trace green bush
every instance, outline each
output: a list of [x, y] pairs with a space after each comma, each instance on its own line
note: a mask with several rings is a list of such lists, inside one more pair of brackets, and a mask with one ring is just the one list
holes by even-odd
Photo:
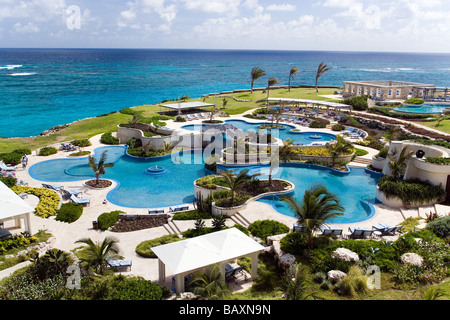
[[65, 222], [71, 223], [75, 221], [80, 217], [83, 212], [83, 207], [81, 204], [73, 203], [63, 203], [58, 211], [58, 213], [55, 219], [55, 220]]
[[152, 282], [139, 277], [127, 278], [122, 278], [124, 279], [118, 278], [111, 284], [112, 291], [110, 299], [115, 300], [161, 300], [167, 296], [167, 290], [158, 285], [156, 282]]
[[111, 145], [116, 145], [120, 144], [120, 140], [118, 138], [114, 137], [113, 137], [111, 132], [106, 133], [102, 134], [100, 141], [101, 143]]
[[172, 235], [167, 235], [157, 238], [150, 240], [144, 241], [139, 244], [138, 245], [135, 250], [135, 252], [139, 255], [143, 257], [150, 258], [155, 258], [157, 257], [151, 249], [153, 247], [169, 243], [175, 242], [181, 240], [176, 234], [170, 234]]
[[333, 125], [331, 129], [333, 130], [331, 131], [341, 131], [345, 129], [345, 126], [344, 126], [340, 124], [337, 124]]
[[90, 140], [86, 138], [84, 139], [78, 139], [71, 141], [72, 144], [79, 147], [87, 147], [92, 145], [93, 144], [89, 141]]
[[188, 211], [178, 212], [173, 215], [172, 220], [196, 220], [200, 218], [203, 219], [209, 219], [211, 218], [211, 214], [209, 213], [201, 212], [197, 210], [192, 210]]
[[425, 157], [425, 162], [441, 165], [450, 165], [450, 158], [440, 157], [427, 157], [426, 159]]
[[0, 176], [0, 181], [4, 183], [6, 186], [10, 188], [16, 185], [17, 181], [18, 180], [14, 177], [6, 177]]
[[368, 109], [368, 105], [367, 101], [368, 97], [366, 96], [357, 96], [347, 99], [345, 99], [342, 103], [352, 106], [354, 110], [363, 111]]
[[420, 105], [424, 103], [424, 100], [419, 98], [411, 98], [406, 100], [402, 103], [407, 104], [415, 104]]
[[450, 216], [446, 216], [439, 218], [435, 219], [427, 224], [427, 229], [431, 230], [433, 232], [439, 237], [443, 238], [447, 238], [450, 237]]
[[178, 116], [175, 118], [175, 122], [186, 122], [187, 121], [184, 117], [180, 116]]
[[54, 154], [55, 154], [59, 151], [54, 147], [48, 146], [50, 147], [44, 147], [40, 149], [38, 155], [41, 156], [48, 156]]
[[104, 230], [106, 230], [111, 227], [118, 221], [120, 213], [121, 214], [125, 212], [118, 210], [115, 211], [102, 213], [97, 219], [99, 229]]
[[258, 220], [252, 223], [248, 227], [248, 229], [251, 233], [253, 235], [260, 238], [265, 241], [268, 236], [286, 233], [290, 231], [289, 227], [282, 223], [277, 221], [267, 219], [269, 220]]
[[314, 120], [310, 123], [309, 128], [326, 128], [327, 124], [326, 123], [315, 120]]
[[39, 197], [39, 204], [35, 208], [35, 214], [43, 218], [46, 218], [53, 215], [57, 214], [58, 210], [59, 203], [61, 199], [58, 193], [52, 190], [44, 188], [34, 188], [32, 187], [15, 185], [11, 188], [16, 194], [25, 193], [31, 194]]
[[280, 248], [285, 252], [295, 255], [302, 255], [304, 249], [306, 249], [307, 245], [306, 246], [307, 237], [305, 233], [297, 232], [291, 232], [286, 235], [280, 242]]

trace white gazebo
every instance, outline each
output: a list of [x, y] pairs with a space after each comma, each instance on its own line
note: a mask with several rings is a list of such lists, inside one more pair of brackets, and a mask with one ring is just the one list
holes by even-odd
[[242, 232], [235, 228], [231, 228], [204, 235], [151, 248], [158, 258], [159, 274], [159, 283], [164, 283], [166, 276], [166, 267], [174, 274], [175, 280], [175, 289], [178, 294], [184, 291], [184, 277], [190, 273], [200, 270], [205, 267], [218, 264], [221, 269], [223, 279], [225, 274], [225, 266], [229, 261], [243, 257], [248, 256], [252, 259], [251, 268], [251, 276], [254, 280], [257, 275], [257, 260], [258, 254], [264, 247], [246, 235]]
[[180, 103], [182, 102], [167, 104], [160, 104], [160, 107], [169, 108], [167, 109], [177, 110], [178, 114], [181, 114], [183, 110], [184, 111], [194, 109], [196, 109], [215, 106], [215, 104], [208, 103], [202, 102], [195, 101], [191, 102], [186, 102]]
[[16, 219], [16, 227], [21, 227], [21, 219], [25, 220], [24, 221], [24, 230], [30, 232], [31, 235], [30, 214], [35, 210], [31, 206], [18, 195], [8, 187], [2, 182], [0, 182], [0, 223], [4, 223], [6, 221]]

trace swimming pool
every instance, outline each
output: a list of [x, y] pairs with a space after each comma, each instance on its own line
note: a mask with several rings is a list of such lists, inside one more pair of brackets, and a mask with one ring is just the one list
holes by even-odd
[[[94, 157], [98, 158], [107, 149], [107, 162], [114, 162], [116, 166], [106, 169], [106, 174], [100, 177], [117, 181], [117, 186], [107, 194], [107, 200], [116, 205], [133, 208], [158, 208], [181, 204], [191, 204], [194, 199], [194, 190], [193, 181], [207, 174], [204, 168], [202, 149], [150, 159], [141, 159], [127, 156], [125, 146], [108, 146], [95, 149]], [[306, 189], [315, 184], [320, 183], [339, 196], [345, 209], [345, 214], [335, 219], [334, 223], [342, 223], [362, 221], [370, 217], [373, 213], [367, 203], [373, 203], [375, 194], [378, 177], [366, 173], [364, 169], [352, 168], [349, 173], [344, 174], [335, 172], [327, 168], [306, 164], [285, 163], [273, 172], [273, 177], [287, 180], [295, 183], [294, 197], [301, 197]], [[94, 174], [88, 164], [88, 157], [73, 159], [57, 159], [44, 161], [33, 165], [29, 169], [30, 176], [36, 180], [48, 182], [63, 182], [80, 181], [94, 178]], [[257, 200], [272, 204], [280, 213], [292, 216], [285, 204], [279, 201], [278, 196]], [[268, 176], [268, 168], [260, 166], [250, 167], [252, 173], [261, 172], [263, 178]], [[184, 162], [173, 161], [175, 157], [180, 158], [181, 155]]]
[[[287, 139], [292, 139], [294, 144], [309, 145], [313, 143], [322, 142], [322, 143], [337, 139], [334, 134], [328, 133], [308, 131], [291, 131], [297, 127], [288, 124], [282, 123], [278, 124], [284, 126], [284, 129], [273, 131], [276, 137], [284, 141]], [[225, 123], [233, 125], [237, 128], [245, 132], [250, 131], [258, 132], [260, 124], [272, 124], [269, 122], [264, 122], [252, 123], [242, 120], [226, 120]], [[215, 125], [197, 124], [189, 124], [182, 127], [184, 129], [194, 131], [200, 130], [202, 128], [213, 128]]]
[[397, 107], [393, 108], [394, 111], [406, 113], [428, 114], [439, 114], [443, 113], [444, 109], [448, 107], [450, 107], [450, 104], [425, 104], [421, 105], [409, 105], [402, 107]]

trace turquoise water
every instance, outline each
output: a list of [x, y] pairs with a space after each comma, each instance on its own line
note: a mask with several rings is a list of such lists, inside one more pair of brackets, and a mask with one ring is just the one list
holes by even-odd
[[50, 127], [138, 105], [158, 103], [166, 99], [171, 100], [188, 94], [191, 98], [200, 98], [203, 94], [241, 89], [250, 89], [250, 71], [255, 66], [260, 66], [268, 75], [255, 80], [255, 88], [266, 87], [268, 78], [275, 77], [281, 85], [287, 85], [289, 70], [296, 65], [300, 71], [292, 82], [293, 85], [314, 85], [318, 64], [323, 61], [332, 68], [320, 78], [319, 85], [342, 86], [344, 81], [388, 79], [435, 84], [439, 87], [450, 87], [450, 54], [442, 54], [302, 51], [216, 50], [127, 49], [0, 49], [0, 113], [0, 137], [24, 137], [37, 135]]
[[428, 114], [441, 114], [446, 107], [450, 107], [450, 104], [441, 104], [443, 105], [437, 104], [424, 104], [422, 105], [410, 105], [402, 107], [397, 107], [393, 108], [394, 111], [407, 113]]
[[[284, 140], [289, 139], [293, 140], [293, 144], [309, 145], [315, 142], [328, 142], [337, 139], [335, 135], [327, 133], [315, 132], [301, 131], [303, 132], [292, 132], [291, 130], [297, 127], [287, 124], [279, 123], [279, 125], [283, 125], [286, 129], [272, 130], [275, 137]], [[226, 120], [225, 123], [231, 124], [245, 132], [249, 131], [258, 132], [258, 129], [261, 124], [271, 124], [270, 122], [266, 122], [252, 123], [242, 120]], [[205, 128], [207, 129], [214, 126], [206, 125], [194, 124], [190, 124], [182, 127], [183, 129], [195, 131]]]
[[[108, 160], [114, 162], [114, 167], [106, 169], [106, 174], [101, 177], [116, 181], [119, 185], [107, 194], [107, 200], [117, 205], [135, 208], [155, 208], [164, 207], [186, 203], [191, 204], [194, 199], [194, 192], [193, 181], [207, 174], [204, 169], [202, 152], [200, 150], [192, 152], [186, 152], [182, 155], [183, 163], [173, 161], [175, 156], [179, 159], [180, 154], [151, 159], [139, 159], [125, 155], [126, 148], [122, 146], [109, 146], [96, 149], [94, 157], [98, 158], [103, 151], [107, 150]], [[295, 184], [295, 190], [293, 196], [300, 199], [306, 189], [316, 184], [321, 184], [325, 186], [332, 192], [338, 195], [345, 210], [345, 215], [336, 218], [333, 222], [338, 223], [357, 222], [369, 218], [372, 213], [367, 203], [373, 203], [375, 194], [378, 177], [366, 173], [364, 169], [354, 168], [347, 174], [337, 173], [327, 168], [305, 164], [284, 163], [279, 169], [273, 171], [273, 177], [288, 180]], [[45, 161], [35, 164], [29, 168], [30, 175], [35, 179], [47, 182], [64, 182], [84, 180], [94, 178], [93, 173], [88, 164], [88, 158], [69, 159], [65, 158]], [[273, 205], [281, 214], [293, 215], [277, 196], [258, 200]], [[267, 178], [268, 167], [250, 167], [252, 173], [261, 172], [263, 178]], [[147, 169], [156, 166], [166, 169], [164, 174], [148, 174]]]

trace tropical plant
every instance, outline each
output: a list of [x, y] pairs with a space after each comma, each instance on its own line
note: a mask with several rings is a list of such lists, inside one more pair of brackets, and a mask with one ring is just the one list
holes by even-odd
[[305, 271], [300, 262], [297, 266], [292, 267], [288, 275], [284, 276], [284, 295], [287, 300], [300, 300], [317, 299], [316, 291], [311, 291], [309, 288], [313, 286], [308, 282]]
[[348, 141], [343, 137], [337, 134], [336, 138], [336, 142], [334, 143], [328, 143], [327, 145], [327, 149], [329, 150], [332, 160], [332, 166], [334, 167], [337, 158], [343, 154], [347, 154], [353, 151], [354, 149], [352, 143]]
[[95, 242], [90, 238], [82, 238], [74, 243], [83, 243], [87, 245], [86, 249], [80, 258], [80, 262], [85, 263], [86, 269], [92, 268], [98, 273], [103, 274], [105, 270], [108, 265], [107, 258], [116, 259], [122, 259], [123, 257], [119, 255], [118, 240], [112, 237], [107, 237], [100, 243], [99, 241]]
[[272, 77], [268, 80], [267, 93], [267, 107], [268, 107], [270, 87], [275, 85], [278, 84], [278, 80], [276, 78]]
[[226, 186], [230, 188], [231, 194], [231, 206], [233, 206], [236, 192], [240, 186], [252, 179], [255, 175], [248, 175], [249, 169], [245, 169], [240, 171], [237, 175], [232, 171], [228, 170], [219, 174], [220, 175], [225, 178], [225, 182]]
[[196, 273], [193, 280], [188, 284], [193, 288], [192, 291], [193, 293], [212, 300], [216, 300], [221, 298], [229, 293], [224, 282], [221, 279], [222, 275], [218, 266], [214, 264], [214, 266], [207, 269], [205, 273]]
[[251, 93], [253, 93], [253, 87], [254, 81], [263, 76], [266, 75], [265, 71], [257, 66], [256, 66], [252, 68], [251, 75]]
[[319, 92], [318, 87], [318, 81], [321, 76], [325, 73], [331, 69], [331, 68], [324, 64], [324, 62], [321, 62], [318, 67], [316, 74], [315, 81], [315, 86], [316, 92]]
[[388, 154], [389, 162], [389, 166], [391, 170], [391, 173], [394, 179], [395, 180], [399, 179], [398, 178], [403, 172], [407, 165], [409, 159], [412, 155], [414, 151], [406, 152], [407, 147], [403, 147], [403, 148], [397, 158], [397, 149], [395, 149], [390, 153]]
[[289, 74], [288, 91], [291, 91], [291, 80], [294, 79], [295, 74], [299, 72], [299, 71], [298, 67], [293, 67], [292, 69], [291, 67]]
[[93, 156], [89, 156], [89, 164], [93, 171], [94, 171], [96, 178], [96, 185], [100, 184], [99, 183], [99, 179], [100, 175], [105, 174], [105, 168], [109, 167], [113, 167], [115, 165], [112, 163], [106, 163], [107, 150], [102, 153], [102, 154], [98, 163], [96, 163], [95, 159]]
[[401, 131], [400, 127], [396, 125], [391, 125], [388, 130], [383, 136], [389, 143], [396, 138]]
[[307, 235], [307, 244], [309, 248], [313, 248], [313, 242], [312, 240], [314, 231], [318, 230], [326, 221], [338, 215], [343, 215], [344, 209], [340, 204], [338, 197], [328, 191], [328, 189], [322, 186], [314, 186], [305, 191], [302, 201], [299, 204], [292, 196], [286, 196], [282, 197], [282, 201], [286, 202], [297, 218], [300, 224], [305, 227]]
[[38, 253], [37, 253], [30, 258], [31, 262], [33, 262], [33, 267], [31, 271], [33, 275], [42, 281], [46, 279], [52, 278], [66, 271], [69, 264], [66, 253], [58, 249], [51, 249], [46, 252], [41, 258]]
[[220, 214], [221, 215], [214, 216], [212, 220], [212, 226], [213, 230], [218, 231], [224, 228], [225, 226], [226, 218], [224, 215]]

